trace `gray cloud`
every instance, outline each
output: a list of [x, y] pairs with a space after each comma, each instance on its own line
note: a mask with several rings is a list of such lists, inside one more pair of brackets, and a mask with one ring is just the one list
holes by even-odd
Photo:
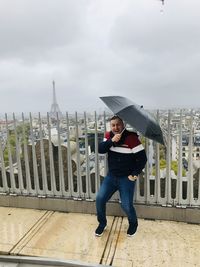
[[93, 110], [105, 107], [99, 99], [100, 95], [121, 95], [129, 97], [135, 102], [149, 108], [188, 106], [186, 107], [198, 106], [200, 77], [198, 71], [200, 67], [200, 36], [198, 32], [200, 24], [199, 10], [200, 4], [198, 0], [184, 1], [167, 1], [163, 7], [159, 0], [108, 0], [41, 0], [0, 0], [0, 90], [1, 94], [0, 103], [0, 112], [13, 111], [49, 111], [52, 100], [52, 80], [56, 80], [56, 87], [58, 103], [63, 111], [74, 111]]

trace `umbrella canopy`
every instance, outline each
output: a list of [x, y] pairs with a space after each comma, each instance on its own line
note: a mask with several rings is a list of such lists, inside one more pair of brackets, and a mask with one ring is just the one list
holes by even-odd
[[165, 145], [162, 131], [159, 125], [153, 116], [146, 111], [140, 106], [134, 103], [130, 100], [124, 97], [120, 96], [107, 96], [99, 98], [110, 108], [113, 113], [117, 115], [128, 123], [138, 131], [146, 137], [162, 144]]

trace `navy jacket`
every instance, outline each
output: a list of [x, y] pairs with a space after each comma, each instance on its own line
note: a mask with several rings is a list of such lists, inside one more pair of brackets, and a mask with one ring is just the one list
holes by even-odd
[[108, 153], [108, 165], [109, 173], [115, 176], [121, 176], [136, 175], [140, 174], [145, 166], [147, 159], [145, 151], [143, 146], [138, 138], [138, 136], [136, 133], [125, 130], [122, 134], [120, 141], [116, 143], [111, 140], [114, 135], [110, 130], [110, 132], [106, 132], [105, 137], [103, 142], [99, 143], [99, 147], [98, 150], [100, 154]]

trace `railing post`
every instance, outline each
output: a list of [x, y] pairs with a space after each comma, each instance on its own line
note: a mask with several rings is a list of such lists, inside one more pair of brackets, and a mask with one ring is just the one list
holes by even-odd
[[188, 165], [188, 188], [188, 194], [189, 204], [191, 207], [194, 199], [193, 196], [193, 164], [192, 166], [193, 158], [192, 160], [193, 154], [192, 156], [193, 152], [193, 110], [191, 110], [190, 117], [190, 124], [189, 141], [189, 148]]
[[42, 190], [40, 190], [39, 183], [38, 170], [36, 154], [35, 147], [35, 139], [33, 131], [32, 121], [32, 117], [31, 113], [29, 114], [30, 120], [30, 127], [31, 137], [32, 151], [33, 167], [34, 180], [34, 184], [35, 190], [37, 195], [42, 194]]
[[166, 188], [165, 192], [166, 192], [167, 205], [170, 206], [171, 206], [171, 112], [169, 109], [168, 114], [168, 127], [167, 144], [167, 154], [166, 177]]
[[13, 194], [17, 191], [19, 191], [16, 188], [15, 178], [14, 176], [13, 163], [11, 151], [10, 142], [10, 136], [8, 126], [8, 121], [7, 114], [5, 114], [6, 126], [7, 138], [7, 142], [8, 154], [9, 162], [10, 178], [11, 187], [10, 189], [10, 193]]
[[80, 155], [79, 140], [79, 136], [78, 119], [77, 112], [75, 112], [75, 116], [76, 132], [76, 161], [77, 171], [76, 169], [77, 175], [77, 185], [78, 199], [81, 199], [82, 197], [82, 185], [81, 172], [80, 159]]
[[58, 147], [58, 160], [59, 176], [59, 187], [61, 188], [59, 188], [62, 195], [63, 197], [64, 195], [65, 188], [64, 185], [64, 180], [63, 163], [62, 150], [61, 146], [60, 129], [60, 120], [58, 112], [56, 112], [57, 128]]
[[198, 202], [197, 200], [199, 207], [200, 205], [200, 169], [199, 171], [198, 184]]
[[178, 167], [177, 184], [177, 189], [178, 201], [178, 205], [180, 206], [182, 202], [182, 110], [180, 110], [180, 115], [179, 132], [179, 146], [178, 150], [179, 148], [178, 159]]
[[[104, 176], [108, 175], [107, 174], [108, 168], [107, 156], [107, 152], [104, 156]], [[104, 110], [104, 136], [107, 130], [106, 127], [106, 114]]]
[[100, 184], [99, 169], [99, 162], [98, 147], [98, 128], [97, 115], [95, 110], [95, 180], [96, 188], [95, 186], [96, 192], [99, 190]]
[[16, 150], [16, 158], [17, 162], [18, 178], [19, 188], [19, 192], [23, 193], [24, 192], [24, 188], [22, 176], [22, 171], [20, 155], [20, 136], [18, 139], [18, 136], [16, 122], [15, 114], [13, 113], [14, 129], [15, 138]]
[[[144, 186], [145, 199], [145, 203], [148, 204], [150, 200], [149, 197], [150, 199], [150, 178], [149, 167], [149, 163], [147, 159], [147, 161], [147, 163], [145, 167], [145, 182], [144, 184], [145, 188]], [[145, 140], [145, 149], [147, 156], [147, 158], [149, 157], [149, 141], [146, 137]]]
[[50, 167], [49, 165], [50, 171], [50, 179], [51, 187], [51, 191], [53, 195], [59, 194], [59, 191], [57, 191], [56, 186], [55, 170], [54, 163], [53, 151], [51, 133], [51, 126], [50, 121], [49, 114], [47, 111], [47, 123], [48, 135], [49, 151], [48, 150], [49, 154], [49, 161]]
[[9, 191], [7, 180], [7, 177], [5, 169], [5, 165], [3, 152], [2, 143], [1, 136], [0, 138], [0, 156], [1, 166], [2, 182], [2, 189], [0, 189], [2, 193], [8, 193]]
[[23, 141], [24, 155], [25, 169], [26, 181], [26, 185], [27, 193], [29, 194], [34, 192], [34, 190], [32, 190], [31, 182], [30, 171], [29, 160], [28, 156], [27, 139], [25, 131], [25, 122], [24, 115], [22, 112], [22, 119], [23, 135]]
[[85, 137], [85, 162], [86, 166], [84, 167], [86, 167], [85, 171], [86, 183], [86, 196], [89, 200], [91, 196], [91, 187], [90, 170], [89, 158], [88, 143], [88, 138], [87, 123], [87, 119], [86, 112], [84, 112], [84, 121]]
[[40, 148], [41, 162], [42, 178], [42, 186], [43, 194], [46, 195], [47, 193], [47, 178], [46, 167], [44, 151], [43, 134], [42, 129], [41, 116], [39, 111], [39, 128], [40, 144]]
[[[160, 201], [160, 147], [159, 143], [156, 142], [156, 159], [155, 166], [156, 170], [155, 181], [155, 189], [156, 201], [157, 205]], [[159, 110], [157, 110], [157, 120], [159, 124], [160, 119], [159, 114]]]
[[68, 176], [69, 194], [70, 198], [72, 195], [72, 191], [74, 191], [73, 182], [72, 165], [71, 151], [70, 140], [70, 133], [69, 120], [69, 116], [67, 112], [66, 111], [66, 116], [67, 132], [67, 160], [68, 172], [67, 170]]

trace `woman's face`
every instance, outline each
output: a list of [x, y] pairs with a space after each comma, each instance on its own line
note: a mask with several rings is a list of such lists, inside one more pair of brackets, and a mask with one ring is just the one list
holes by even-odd
[[110, 123], [111, 129], [111, 131], [114, 133], [112, 134], [117, 134], [121, 133], [124, 128], [124, 123], [119, 119], [113, 119], [113, 121], [112, 119]]

